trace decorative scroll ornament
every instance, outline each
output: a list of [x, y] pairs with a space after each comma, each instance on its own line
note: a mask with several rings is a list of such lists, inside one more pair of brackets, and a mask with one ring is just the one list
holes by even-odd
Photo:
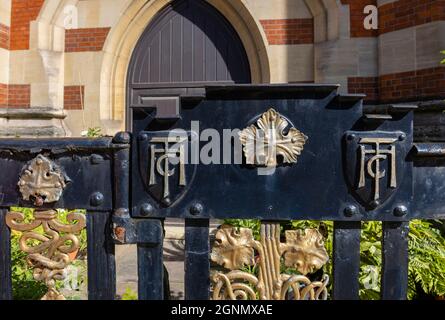
[[24, 200], [33, 200], [36, 206], [40, 206], [44, 203], [49, 203], [58, 201], [66, 185], [66, 180], [64, 175], [60, 169], [53, 162], [42, 155], [39, 155], [25, 166], [21, 175], [18, 185], [21, 193]]
[[[211, 260], [232, 271], [227, 273], [219, 272], [214, 272], [212, 276], [213, 285], [213, 300], [257, 299], [264, 300], [286, 300], [290, 299], [299, 300], [326, 300], [329, 277], [324, 275], [322, 281], [311, 281], [306, 275], [322, 268], [329, 260], [324, 244], [322, 235], [316, 229], [310, 229], [286, 232], [286, 243], [280, 243], [280, 225], [276, 223], [263, 223], [261, 226], [260, 241], [254, 240], [251, 229], [242, 228], [238, 229], [230, 226], [224, 225], [218, 230], [211, 254]], [[285, 266], [295, 268], [302, 275], [294, 275], [281, 273], [281, 259], [284, 255]], [[255, 266], [255, 250], [258, 255], [257, 263], [258, 269], [258, 277], [250, 273], [239, 271], [244, 266]]]
[[247, 164], [261, 166], [274, 167], [278, 165], [277, 156], [281, 156], [284, 163], [297, 163], [298, 156], [300, 156], [308, 137], [292, 126], [286, 133], [285, 129], [289, 126], [289, 122], [275, 110], [271, 108], [260, 117], [256, 125], [251, 125], [239, 133], [240, 138]]
[[[73, 224], [64, 224], [57, 219], [58, 217], [57, 211], [51, 210], [46, 211], [35, 211], [33, 215], [35, 219], [28, 223], [24, 222], [25, 217], [23, 213], [17, 212], [9, 212], [6, 216], [6, 223], [12, 230], [19, 231], [23, 233], [19, 240], [20, 249], [24, 252], [28, 254], [27, 259], [28, 265], [33, 268], [33, 276], [35, 280], [44, 282], [48, 288], [48, 292], [42, 297], [42, 300], [65, 300], [64, 296], [57, 291], [56, 286], [56, 280], [63, 280], [66, 275], [66, 268], [71, 261], [68, 254], [72, 253], [79, 249], [80, 243], [77, 235], [86, 225], [86, 220], [84, 214], [76, 212], [69, 213], [66, 218], [68, 222]], [[42, 226], [43, 230], [43, 234], [36, 232], [35, 229]]]

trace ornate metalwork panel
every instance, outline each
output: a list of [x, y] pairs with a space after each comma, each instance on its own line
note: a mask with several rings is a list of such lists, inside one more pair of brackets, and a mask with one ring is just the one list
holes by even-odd
[[113, 149], [119, 146], [111, 144], [111, 137], [93, 140], [71, 139], [66, 141], [62, 140], [36, 139], [0, 140], [0, 166], [2, 170], [3, 183], [0, 190], [0, 206], [12, 206], [54, 208], [78, 208], [81, 202], [83, 209], [106, 210], [112, 210], [112, 198], [113, 178], [111, 174], [112, 168]]
[[187, 150], [190, 150], [191, 133], [180, 133], [176, 134], [168, 133], [169, 134], [160, 133], [144, 132], [139, 137], [139, 169], [146, 188], [154, 199], [160, 204], [164, 206], [172, 206], [180, 197], [184, 195], [188, 188], [193, 182], [196, 166], [186, 164]]
[[[231, 271], [227, 272], [215, 271], [212, 276], [213, 285], [213, 299], [218, 300], [255, 299], [268, 300], [285, 300], [289, 299], [302, 300], [327, 300], [327, 286], [330, 278], [325, 274], [320, 281], [311, 281], [306, 275], [320, 269], [329, 259], [325, 249], [322, 235], [315, 229], [286, 231], [286, 243], [280, 243], [280, 224], [264, 222], [261, 227], [261, 241], [254, 240], [252, 230], [244, 228], [237, 229], [233, 227], [224, 225], [217, 231], [215, 243], [211, 255], [211, 260]], [[245, 266], [258, 266], [258, 275], [239, 270]], [[286, 267], [295, 269], [299, 273], [291, 274], [282, 272], [282, 258]]]
[[[0, 166], [2, 173], [0, 184], [0, 246], [2, 254], [0, 260], [0, 272], [3, 276], [0, 285], [0, 299], [8, 300], [13, 298], [11, 277], [10, 230], [21, 232], [19, 239], [19, 247], [26, 255], [27, 263], [32, 270], [34, 279], [43, 282], [49, 290], [41, 299], [50, 300], [59, 300], [65, 298], [58, 290], [57, 281], [62, 280], [67, 276], [67, 269], [80, 245], [80, 234], [84, 228], [87, 234], [88, 278], [88, 299], [115, 299], [115, 272], [112, 222], [114, 211], [119, 222], [131, 220], [128, 213], [129, 163], [130, 134], [120, 132], [115, 137], [54, 139], [0, 139]], [[20, 212], [15, 212], [11, 207], [33, 208], [33, 212], [31, 218]], [[125, 240], [131, 238], [132, 231], [125, 232], [125, 224], [121, 228], [123, 235], [120, 239]], [[64, 208], [70, 212], [62, 220], [59, 216], [57, 208]]]
[[[415, 215], [409, 208], [412, 197], [412, 165], [409, 156], [413, 141], [412, 126], [412, 110], [407, 108], [390, 115], [368, 114], [363, 109], [361, 96], [342, 96], [337, 93], [337, 86], [301, 85], [289, 86], [213, 86], [183, 90], [176, 100], [166, 96], [167, 101], [175, 101], [177, 108], [169, 117], [159, 110], [165, 107], [159, 89], [152, 92], [158, 96], [151, 107], [133, 107], [133, 129], [134, 127], [131, 207], [133, 217], [234, 218], [255, 218], [271, 220], [301, 219], [352, 220], [400, 220]], [[182, 139], [181, 134], [189, 137], [188, 143], [174, 143]], [[147, 90], [143, 92], [148, 98], [151, 92]], [[405, 213], [399, 214], [401, 207]]]
[[346, 148], [346, 153], [345, 172], [352, 192], [358, 201], [371, 210], [377, 208], [383, 204], [398, 190], [402, 190], [403, 193], [410, 192], [412, 181], [412, 168], [407, 162], [407, 157], [413, 143], [407, 141], [405, 133], [401, 131], [389, 132], [378, 131], [364, 132], [350, 131], [345, 134]]

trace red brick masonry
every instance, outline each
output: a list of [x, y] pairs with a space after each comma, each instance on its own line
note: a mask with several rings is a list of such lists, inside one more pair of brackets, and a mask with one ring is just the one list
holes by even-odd
[[349, 3], [350, 9], [350, 31], [351, 37], [376, 37], [378, 34], [378, 30], [368, 30], [364, 28], [364, 21], [367, 15], [363, 13], [364, 9], [367, 5], [375, 5], [376, 7], [377, 1], [375, 0], [341, 0], [342, 5], [348, 5]]
[[64, 89], [64, 109], [69, 110], [81, 110], [83, 109], [84, 101], [84, 86], [65, 86]]
[[5, 25], [0, 23], [0, 48], [1, 48], [9, 50], [10, 34], [10, 29], [9, 27]]
[[11, 5], [11, 15], [10, 38], [10, 50], [25, 50], [29, 49], [30, 26], [30, 22], [36, 20], [43, 4], [45, 0], [12, 0]]
[[65, 52], [74, 52], [97, 51], [102, 51], [104, 43], [109, 32], [110, 28], [106, 27], [107, 28], [92, 28], [72, 29], [66, 30], [65, 37]]
[[307, 19], [286, 19], [264, 20], [260, 20], [266, 34], [268, 41], [270, 45], [285, 45], [306, 44], [310, 44], [314, 43], [314, 27], [313, 18]]
[[354, 94], [367, 94], [366, 101], [377, 101], [379, 98], [378, 81], [378, 77], [348, 77], [348, 89], [349, 93]]
[[11, 85], [4, 84], [0, 84], [0, 107], [5, 108], [30, 108], [30, 85], [19, 85], [9, 84]]
[[378, 8], [379, 12], [379, 21], [378, 30], [365, 30], [363, 23], [366, 16], [363, 12], [366, 5], [376, 5], [376, 0], [341, 0], [343, 5], [349, 4], [350, 10], [351, 37], [374, 37], [381, 34], [408, 28], [424, 24], [435, 21], [441, 21], [445, 20], [445, 0], [400, 0], [382, 5]]
[[437, 67], [426, 69], [385, 75], [378, 77], [354, 77], [348, 78], [348, 89], [350, 93], [363, 93], [368, 94], [367, 101], [393, 102], [413, 100], [434, 99], [445, 98], [445, 67]]
[[7, 106], [8, 102], [8, 85], [0, 83], [0, 107], [4, 108], [5, 107]]
[[400, 0], [395, 2], [386, 4], [380, 7], [379, 8], [379, 33], [382, 34], [407, 28], [435, 21], [445, 20], [445, 0]]

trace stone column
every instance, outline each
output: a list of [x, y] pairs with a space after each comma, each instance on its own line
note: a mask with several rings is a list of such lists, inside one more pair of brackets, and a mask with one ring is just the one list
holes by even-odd
[[9, 72], [10, 83], [25, 83], [29, 85], [27, 102], [20, 106], [20, 99], [11, 107], [0, 109], [0, 136], [7, 137], [64, 137], [72, 135], [64, 123], [66, 115], [63, 109], [64, 89], [64, 29], [46, 22], [38, 21], [32, 21], [30, 25], [30, 39], [29, 50], [10, 51]]

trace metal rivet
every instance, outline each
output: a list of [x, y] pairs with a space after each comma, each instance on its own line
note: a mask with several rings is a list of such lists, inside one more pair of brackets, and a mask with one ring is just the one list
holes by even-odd
[[147, 203], [145, 203], [141, 205], [140, 212], [142, 216], [148, 216], [153, 214], [154, 212], [154, 208], [151, 204]]
[[130, 143], [131, 137], [130, 133], [126, 132], [119, 132], [114, 136], [113, 141], [114, 143], [121, 144], [126, 144]]
[[351, 205], [347, 206], [344, 210], [344, 212], [345, 216], [350, 217], [351, 217], [359, 213], [357, 207], [353, 205]]
[[141, 134], [139, 137], [140, 140], [148, 140], [148, 135], [146, 134]]
[[404, 141], [406, 138], [406, 134], [402, 133], [399, 137], [399, 141]]
[[378, 200], [373, 200], [370, 204], [370, 206], [372, 209], [376, 209], [380, 204], [380, 201]]
[[349, 134], [347, 137], [347, 139], [351, 141], [355, 139], [356, 137], [356, 135], [354, 134]]
[[90, 158], [91, 163], [94, 164], [99, 164], [103, 162], [103, 157], [97, 154], [92, 154]]
[[99, 192], [96, 192], [92, 194], [90, 198], [90, 204], [95, 207], [99, 206], [103, 203], [104, 199], [104, 195], [103, 194]]
[[402, 205], [400, 205], [395, 208], [393, 212], [395, 216], [400, 217], [405, 216], [408, 212], [408, 210], [406, 206]]
[[190, 210], [190, 214], [194, 215], [198, 215], [202, 213], [204, 209], [202, 204], [198, 203], [195, 204], [191, 206], [189, 212]]

